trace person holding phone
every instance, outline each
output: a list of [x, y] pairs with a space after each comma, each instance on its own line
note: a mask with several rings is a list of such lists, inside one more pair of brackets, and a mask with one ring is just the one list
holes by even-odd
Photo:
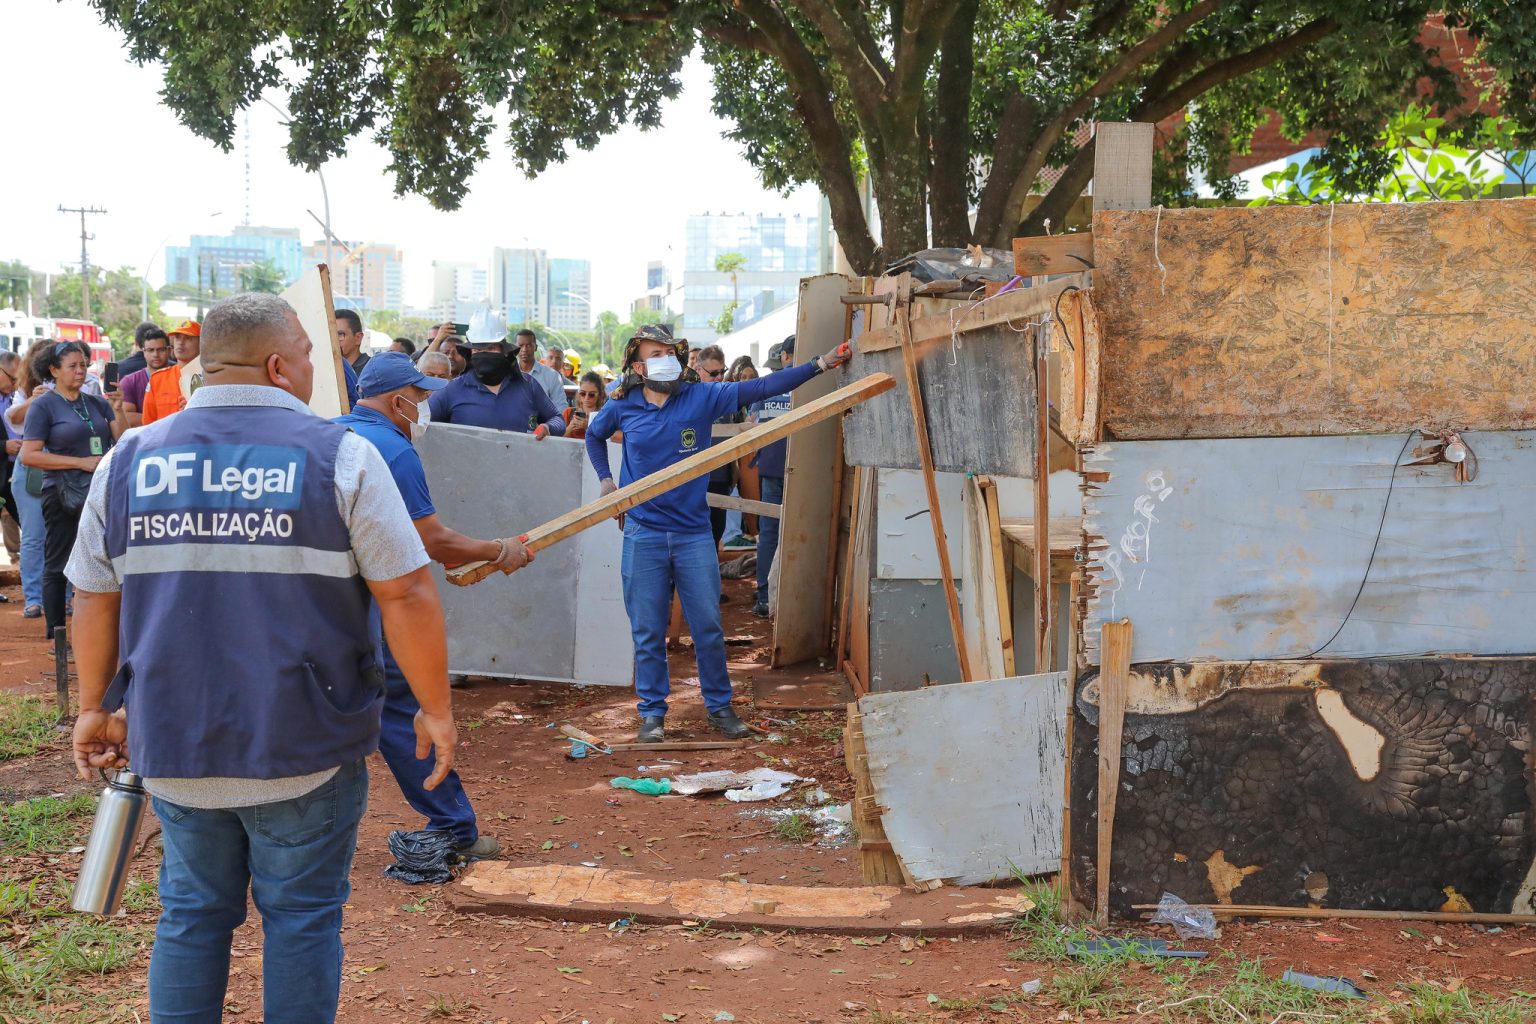
[[[172, 352], [171, 341], [165, 331], [151, 324], [145, 332], [142, 346], [143, 368], [124, 374], [118, 385], [121, 395], [122, 408], [126, 427], [131, 428], [142, 425], [146, 393], [151, 376], [170, 365]], [[120, 372], [127, 367], [127, 360], [119, 366]]]
[[124, 430], [124, 423], [107, 400], [83, 392], [89, 358], [83, 344], [62, 341], [47, 351], [45, 366], [54, 388], [38, 396], [27, 409], [21, 454], [22, 464], [45, 471], [41, 504], [46, 530], [44, 552], [43, 605], [49, 640], [64, 626], [66, 597], [65, 567], [76, 539], [81, 514], [95, 469]]

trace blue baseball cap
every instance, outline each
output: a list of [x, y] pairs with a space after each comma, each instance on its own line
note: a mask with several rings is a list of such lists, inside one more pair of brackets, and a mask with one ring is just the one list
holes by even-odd
[[423, 374], [407, 355], [397, 352], [384, 352], [371, 357], [357, 379], [360, 398], [370, 398], [412, 385], [432, 392], [446, 387], [449, 381]]

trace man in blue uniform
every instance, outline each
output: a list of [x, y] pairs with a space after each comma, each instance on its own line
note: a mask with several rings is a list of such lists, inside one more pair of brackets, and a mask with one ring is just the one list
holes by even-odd
[[[673, 593], [679, 597], [692, 634], [701, 687], [711, 726], [734, 739], [751, 732], [734, 712], [719, 607], [720, 583], [718, 558], [707, 505], [708, 476], [679, 485], [620, 516], [624, 537], [621, 570], [625, 604], [632, 629], [640, 726], [638, 742], [662, 742], [670, 685], [665, 640]], [[694, 371], [683, 372], [688, 342], [674, 340], [665, 325], [640, 327], [625, 350], [620, 387], [592, 419], [586, 435], [587, 452], [606, 495], [616, 489], [605, 443], [616, 431], [624, 432], [621, 483], [626, 484], [671, 465], [709, 446], [713, 420], [777, 392], [789, 391], [849, 357], [847, 344], [820, 358], [768, 378], [728, 383], [702, 383]]]
[[[756, 588], [752, 614], [766, 618], [771, 612], [768, 599], [770, 573], [777, 550], [781, 525], [778, 519], [764, 516], [759, 519], [759, 540], [757, 549]], [[782, 504], [787, 447], [787, 438], [765, 446], [756, 453], [755, 464], [758, 469], [762, 502]], [[750, 421], [755, 425], [767, 422], [790, 411], [792, 405], [789, 393], [780, 393], [753, 404], [749, 411]], [[777, 373], [793, 366], [795, 336], [791, 335], [771, 351], [769, 364], [776, 372], [765, 378], [771, 381], [778, 380]], [[774, 365], [776, 351], [778, 365]]]
[[456, 378], [430, 399], [431, 417], [437, 421], [533, 434], [536, 439], [564, 433], [564, 420], [539, 383], [521, 371], [513, 358], [502, 320], [485, 305], [472, 316], [468, 333], [471, 352], [468, 372]]
[[129, 763], [145, 781], [162, 827], [161, 912], [148, 973], [152, 1020], [218, 1021], [223, 1013], [233, 933], [246, 917], [248, 893], [263, 920], [264, 1020], [317, 1023], [335, 1020], [343, 955], [340, 932], [357, 830], [367, 799], [366, 757], [377, 745], [383, 692], [378, 637], [368, 620], [376, 601], [396, 659], [422, 708], [415, 721], [418, 757], [436, 751], [429, 788], [451, 771], [457, 738], [450, 705], [443, 615], [425, 552], [380, 454], [362, 438], [311, 414], [312, 345], [292, 308], [278, 296], [246, 293], [216, 304], [202, 327], [203, 384], [180, 413], [130, 433], [104, 457], [92, 481], [67, 573], [76, 588], [74, 633], [81, 701], [72, 744], [79, 774]]
[[[333, 420], [369, 440], [384, 458], [429, 558], [449, 564], [486, 560], [509, 574], [533, 559], [519, 539], [476, 540], [448, 528], [437, 518], [421, 460], [413, 444], [431, 421], [428, 398], [448, 385], [446, 380], [425, 376], [403, 353], [389, 352], [374, 356], [359, 375], [360, 399], [351, 413]], [[495, 858], [502, 849], [494, 837], [479, 834], [476, 815], [457, 773], [451, 770], [435, 789], [426, 790], [427, 764], [416, 758], [412, 723], [419, 706], [391, 651], [390, 636], [384, 648], [385, 694], [379, 748], [410, 805], [428, 819], [428, 829], [451, 832], [457, 851], [471, 859]]]

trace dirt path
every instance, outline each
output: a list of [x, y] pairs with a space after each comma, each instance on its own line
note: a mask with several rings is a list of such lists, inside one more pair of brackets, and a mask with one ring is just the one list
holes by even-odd
[[[362, 827], [345, 930], [345, 974], [340, 1021], [440, 1019], [521, 1022], [797, 1021], [1058, 1020], [1063, 1009], [1051, 996], [1051, 979], [1064, 965], [1009, 959], [1027, 940], [1002, 930], [960, 938], [848, 937], [712, 926], [609, 926], [456, 912], [444, 887], [403, 885], [383, 877], [388, 831], [420, 827], [381, 761], [373, 758], [370, 811]], [[669, 879], [712, 879], [733, 872], [752, 882], [822, 886], [859, 885], [854, 855], [846, 844], [786, 842], [769, 833], [760, 808], [712, 799], [658, 799], [610, 788], [609, 779], [664, 760], [685, 762], [648, 775], [769, 765], [813, 777], [839, 801], [852, 794], [837, 739], [842, 714], [764, 712], [796, 723], [778, 731], [784, 742], [756, 742], [741, 750], [567, 759], [554, 727], [566, 721], [612, 739], [627, 739], [635, 726], [632, 694], [618, 689], [479, 681], [454, 695], [461, 732], [460, 769], [485, 830], [502, 840], [505, 860], [517, 864], [597, 864]], [[1536, 986], [1536, 929], [1483, 933], [1467, 927], [1284, 923], [1229, 926], [1208, 948], [1264, 957], [1271, 975], [1289, 967], [1315, 974], [1351, 976], [1381, 997], [1417, 978], [1506, 996]], [[16, 604], [0, 607], [0, 686], [39, 688], [50, 663], [36, 623], [22, 621]], [[768, 625], [747, 615], [749, 584], [727, 581], [726, 635], [752, 638], [730, 649], [743, 717], [750, 717], [751, 676], [765, 672]], [[237, 937], [227, 1020], [259, 1020], [261, 942], [254, 912]], [[62, 745], [46, 757], [0, 766], [0, 789], [18, 796], [72, 788]], [[668, 730], [675, 738], [709, 738], [688, 654], [673, 652], [675, 699]], [[124, 1002], [143, 1014], [143, 964], [104, 979], [124, 989]], [[1038, 978], [1045, 992], [1013, 1005], [995, 1001]], [[933, 999], [971, 1001], [967, 1009], [938, 1009]], [[62, 854], [58, 869], [72, 873], [78, 857]], [[1132, 963], [1124, 969], [1134, 979], [1150, 970]]]

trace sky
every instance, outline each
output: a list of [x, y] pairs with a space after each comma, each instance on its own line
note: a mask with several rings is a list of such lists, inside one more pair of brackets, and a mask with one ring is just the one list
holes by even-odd
[[[451, 213], [434, 210], [423, 198], [395, 196], [385, 150], [365, 138], [324, 168], [333, 232], [342, 239], [393, 243], [405, 251], [405, 301], [414, 307], [430, 304], [432, 260], [468, 260], [487, 266], [493, 246], [546, 248], [551, 255], [592, 260], [594, 308], [627, 315], [630, 302], [645, 291], [645, 263], [666, 259], [680, 284], [685, 218], [703, 212], [816, 213], [817, 193], [806, 187], [787, 198], [763, 189], [737, 144], [722, 137], [727, 124], [709, 112], [710, 76], [701, 62], [690, 61], [683, 73], [683, 95], [666, 107], [661, 128], [648, 132], [626, 127], [588, 153], [573, 149], [568, 160], [530, 182], [500, 146], [477, 172], [462, 208]], [[38, 270], [79, 265], [79, 217], [58, 212], [58, 206], [102, 206], [109, 212], [89, 219], [91, 262], [99, 266], [148, 268], [151, 285], [163, 284], [162, 244], [184, 244], [190, 233], [226, 233], [246, 218], [245, 136], [228, 155], [186, 129], [159, 99], [162, 69], [131, 64], [119, 33], [102, 25], [84, 0], [6, 0], [11, 39], [24, 42], [7, 53], [7, 79], [47, 108], [47, 141], [31, 118], [13, 119], [0, 172], [6, 212], [0, 227], [0, 259], [21, 259]], [[322, 214], [322, 190], [316, 177], [287, 164], [280, 114], [263, 104], [250, 109], [250, 223], [300, 229], [306, 242], [318, 240], [322, 232], [306, 211]]]

